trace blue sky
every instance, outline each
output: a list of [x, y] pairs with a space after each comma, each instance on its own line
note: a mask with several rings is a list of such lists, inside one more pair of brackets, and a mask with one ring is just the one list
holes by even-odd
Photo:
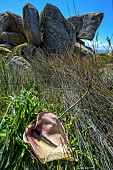
[[[51, 3], [59, 8], [65, 17], [69, 17], [69, 12], [70, 11], [71, 16], [75, 15], [75, 12], [78, 16], [78, 14], [83, 14], [91, 12], [104, 12], [104, 18], [98, 30], [98, 34], [99, 34], [98, 38], [99, 44], [99, 49], [103, 49], [103, 46], [107, 47], [108, 44], [106, 39], [107, 35], [110, 39], [112, 36], [111, 42], [113, 45], [113, 7], [112, 0], [6, 0], [1, 0], [0, 7], [0, 13], [7, 11], [11, 11], [18, 14], [22, 16], [22, 10], [23, 6], [27, 3], [31, 3], [33, 5], [38, 9], [39, 13], [41, 12], [46, 4], [47, 3]], [[74, 9], [73, 1], [74, 1], [76, 11]], [[69, 10], [69, 11], [68, 11], [68, 6], [69, 7]], [[95, 40], [96, 39], [92, 40], [95, 41]], [[89, 44], [91, 44], [90, 41]]]

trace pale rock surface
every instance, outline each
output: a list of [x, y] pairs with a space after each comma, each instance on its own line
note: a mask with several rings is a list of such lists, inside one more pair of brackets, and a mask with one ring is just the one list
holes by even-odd
[[92, 57], [94, 54], [94, 52], [90, 49], [87, 47], [83, 45], [78, 42], [76, 42], [75, 47], [75, 53], [76, 53], [81, 57], [87, 57], [85, 58], [89, 57]]
[[0, 54], [5, 54], [12, 53], [12, 51], [7, 48], [3, 47], [0, 46]]

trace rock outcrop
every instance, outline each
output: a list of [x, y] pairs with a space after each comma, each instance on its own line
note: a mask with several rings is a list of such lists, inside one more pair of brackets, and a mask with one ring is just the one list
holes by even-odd
[[9, 85], [12, 91], [21, 89], [23, 87], [24, 83], [25, 82], [29, 80], [29, 77], [33, 77], [32, 67], [31, 66], [26, 59], [21, 56], [13, 56], [13, 58], [9, 61], [8, 66], [9, 73], [8, 77], [9, 75], [9, 81], [8, 79]]
[[66, 51], [67, 50], [71, 50], [73, 53], [74, 49], [74, 45], [76, 41], [76, 31], [73, 25], [65, 19], [59, 9], [51, 4], [47, 4], [44, 9], [40, 15], [40, 23], [42, 30], [41, 35], [42, 33], [42, 43], [43, 49], [47, 50], [47, 52], [52, 53], [61, 53]]
[[42, 60], [44, 56], [44, 55], [43, 51], [39, 48], [38, 48], [35, 46], [31, 44], [23, 43], [25, 44], [22, 44], [16, 47], [15, 52], [16, 52], [15, 55], [19, 55], [24, 57], [34, 68], [39, 62], [40, 64]]
[[[81, 51], [82, 56], [90, 56], [93, 54], [92, 50], [88, 49], [85, 45], [83, 41], [81, 39], [93, 40], [93, 39], [95, 35], [96, 31], [101, 23], [103, 18], [103, 13], [99, 12], [94, 12], [72, 17], [66, 19], [57, 7], [51, 4], [46, 4], [46, 5], [40, 15], [39, 14], [37, 9], [32, 5], [28, 3], [23, 8], [23, 18], [22, 18], [18, 15], [7, 11], [1, 14], [0, 15], [0, 44], [8, 44], [12, 46], [15, 46], [20, 45], [27, 42], [29, 44], [25, 47], [24, 45], [24, 56], [28, 56], [28, 58], [34, 58], [37, 60], [40, 58], [38, 52], [37, 53], [39, 47], [48, 57], [48, 55], [52, 56], [55, 54], [62, 54], [65, 56], [70, 53], [74, 53]], [[32, 55], [31, 56], [32, 51], [36, 51], [37, 52]], [[28, 50], [30, 49], [31, 51]]]
[[14, 46], [25, 43], [26, 42], [26, 38], [20, 33], [12, 32], [2, 32], [0, 38], [0, 42], [3, 43], [7, 43], [13, 46]]
[[[18, 71], [21, 69], [26, 69], [32, 66], [27, 62], [28, 61], [23, 58], [24, 57], [18, 56], [14, 56], [10, 61], [8, 65], [10, 69], [12, 68], [13, 69], [17, 69]], [[18, 70], [18, 69], [19, 69], [19, 70]]]
[[1, 14], [0, 15], [0, 43], [8, 43], [14, 46], [19, 44], [24, 43], [26, 42], [26, 38], [24, 32], [24, 23], [22, 18], [18, 15], [11, 12], [7, 12], [9, 11], [5, 12]]
[[76, 42], [75, 46], [75, 50], [74, 53], [79, 55], [80, 57], [84, 57], [85, 55], [86, 59], [88, 57], [92, 57], [94, 53], [93, 51], [84, 45], [79, 43], [80, 42]]
[[78, 39], [82, 39], [93, 40], [93, 39], [95, 35], [96, 31], [100, 25], [102, 21], [103, 17], [103, 13], [99, 12], [91, 12], [93, 13], [82, 14], [84, 15], [74, 16], [67, 19], [67, 20], [72, 23], [75, 27], [76, 29], [77, 37]]
[[0, 44], [0, 47], [3, 47], [8, 49], [12, 49], [13, 47], [13, 46], [7, 43], [3, 43], [5, 44]]
[[39, 14], [37, 10], [34, 6], [30, 4], [26, 4], [23, 9], [23, 18], [24, 22], [25, 34], [27, 38], [28, 43], [32, 44], [38, 47], [40, 46], [40, 33], [39, 18]]
[[1, 27], [2, 31], [11, 32], [15, 32], [24, 34], [24, 23], [22, 17], [21, 17], [18, 15], [9, 11], [7, 11], [1, 14], [0, 15], [0, 29]]

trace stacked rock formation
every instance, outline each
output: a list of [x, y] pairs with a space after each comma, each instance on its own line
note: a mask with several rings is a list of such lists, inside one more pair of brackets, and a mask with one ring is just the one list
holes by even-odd
[[[62, 14], [59, 9], [51, 4], [46, 4], [41, 14], [39, 15], [38, 11], [34, 6], [30, 4], [26, 4], [23, 9], [23, 18], [18, 15], [8, 11], [1, 14], [0, 15], [0, 44], [2, 44], [2, 47], [15, 46], [20, 45], [26, 42], [28, 44], [34, 46], [38, 49], [39, 47], [46, 54], [65, 54], [66, 51], [75, 52], [75, 49], [79, 49], [83, 47], [82, 52], [85, 54], [89, 53], [92, 54], [92, 51], [88, 51], [81, 39], [93, 40], [93, 39], [98, 28], [103, 18], [103, 13], [98, 12], [85, 14], [84, 15], [76, 16], [71, 17], [66, 19]], [[27, 48], [27, 46], [25, 43], [25, 47]], [[83, 52], [87, 51], [87, 53]]]

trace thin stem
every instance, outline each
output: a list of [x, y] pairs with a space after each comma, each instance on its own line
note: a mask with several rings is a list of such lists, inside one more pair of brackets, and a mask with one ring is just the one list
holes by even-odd
[[89, 90], [87, 90], [80, 99], [78, 99], [75, 103], [65, 110], [63, 114], [59, 117], [59, 119], [63, 117], [66, 113], [66, 112], [70, 110], [76, 105], [85, 97]]

